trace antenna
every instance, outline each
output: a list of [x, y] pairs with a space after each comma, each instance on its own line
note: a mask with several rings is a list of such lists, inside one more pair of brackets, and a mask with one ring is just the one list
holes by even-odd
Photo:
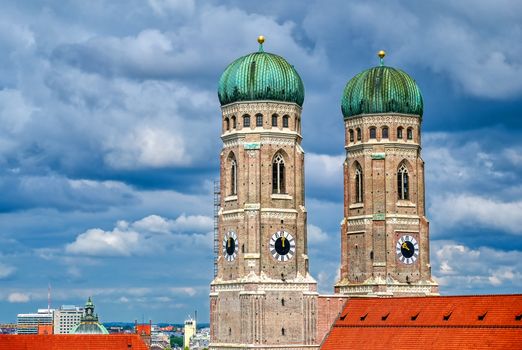
[[51, 305], [51, 284], [52, 283], [48, 282], [48, 313], [50, 313]]

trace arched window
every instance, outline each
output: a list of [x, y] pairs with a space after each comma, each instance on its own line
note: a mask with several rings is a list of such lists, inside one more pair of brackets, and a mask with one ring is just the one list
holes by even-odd
[[234, 158], [231, 162], [231, 195], [236, 195], [237, 193], [237, 164], [235, 159]]
[[399, 168], [397, 173], [398, 187], [398, 199], [401, 200], [408, 200], [409, 198], [409, 180], [408, 171], [404, 163]]
[[250, 116], [248, 115], [244, 115], [243, 118], [243, 127], [250, 127]]
[[237, 126], [236, 121], [236, 117], [234, 116], [231, 117], [232, 121], [232, 128], [235, 129], [236, 129]]
[[263, 115], [259, 114], [257, 114], [256, 117], [256, 127], [262, 127], [263, 125]]
[[374, 127], [370, 127], [369, 131], [370, 137], [369, 135], [370, 139], [375, 139], [376, 137], [376, 128]]
[[357, 141], [361, 141], [362, 137], [361, 133], [361, 129], [359, 128], [355, 129], [357, 130]]
[[361, 168], [359, 164], [356, 165], [355, 174], [355, 202], [358, 203], [362, 203], [363, 201], [363, 173]]
[[350, 142], [354, 142], [354, 132], [351, 128], [349, 131], [349, 140]]
[[237, 195], [237, 162], [233, 153], [229, 156], [230, 172], [230, 189], [229, 194], [232, 195]]
[[408, 128], [407, 131], [407, 139], [409, 140], [413, 140], [413, 130], [412, 128]]
[[296, 118], [296, 132], [300, 133], [300, 118]]
[[273, 127], [277, 127], [278, 125], [278, 116], [277, 114], [273, 114], [272, 117], [272, 125]]
[[285, 193], [285, 167], [284, 160], [281, 154], [277, 154], [274, 158], [273, 162], [272, 177], [272, 181], [273, 193], [279, 194], [281, 193]]
[[389, 131], [388, 127], [383, 127], [382, 130], [382, 139], [388, 139], [389, 137], [389, 132], [387, 131]]
[[290, 116], [287, 115], [283, 116], [283, 126], [284, 128], [288, 128], [289, 126], [289, 117]]
[[402, 127], [398, 127], [397, 130], [397, 139], [399, 140], [403, 140], [403, 129]]
[[230, 122], [229, 118], [225, 118], [225, 130], [228, 130], [226, 131], [230, 130]]
[[285, 306], [285, 300], [283, 297], [281, 300], [281, 305], [284, 306]]
[[282, 328], [281, 331], [282, 336], [286, 335], [285, 334], [285, 328]]

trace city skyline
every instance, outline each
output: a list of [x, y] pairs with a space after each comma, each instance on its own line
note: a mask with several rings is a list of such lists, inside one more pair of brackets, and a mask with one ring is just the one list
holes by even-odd
[[196, 308], [203, 323], [208, 321], [208, 292], [213, 273], [212, 236], [212, 182], [219, 179], [220, 116], [217, 86], [220, 74], [236, 58], [258, 50], [257, 35], [266, 36], [265, 51], [284, 56], [303, 78], [305, 93], [302, 120], [311, 275], [317, 279], [321, 293], [332, 293], [340, 262], [340, 221], [342, 217], [342, 171], [344, 136], [340, 100], [346, 82], [362, 70], [378, 65], [377, 50], [386, 49], [385, 64], [404, 70], [418, 82], [424, 98], [422, 137], [426, 174], [427, 215], [430, 223], [432, 271], [442, 294], [519, 293], [522, 286], [522, 223], [521, 176], [522, 36], [517, 16], [522, 9], [517, 1], [440, 3], [375, 2], [366, 4], [339, 1], [273, 2], [246, 5], [238, 1], [205, 1], [152, 0], [124, 2], [62, 3], [57, 1], [2, 3], [0, 46], [5, 54], [0, 60], [0, 250], [0, 321], [13, 321], [18, 313], [31, 312], [47, 305], [47, 283], [53, 284], [53, 305], [80, 304], [89, 296], [94, 296], [102, 322], [142, 320], [182, 322]]

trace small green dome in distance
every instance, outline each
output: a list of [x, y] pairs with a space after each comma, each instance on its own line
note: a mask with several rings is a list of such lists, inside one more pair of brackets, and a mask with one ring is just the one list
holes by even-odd
[[297, 71], [283, 57], [270, 53], [264, 52], [263, 48], [264, 36], [258, 37], [259, 47], [259, 51], [247, 55], [239, 58], [230, 64], [223, 73], [219, 81], [218, 94], [221, 106], [241, 101], [254, 101], [267, 100], [296, 103], [301, 107], [304, 101], [304, 85]]
[[414, 79], [402, 70], [390, 67], [384, 65], [383, 60], [385, 52], [381, 50], [378, 54], [381, 60], [381, 65], [366, 70], [358, 74], [349, 81], [345, 87], [342, 99], [341, 107], [344, 118], [348, 118], [354, 116], [362, 114], [395, 113], [418, 115], [422, 117], [423, 111], [423, 99], [419, 88]]

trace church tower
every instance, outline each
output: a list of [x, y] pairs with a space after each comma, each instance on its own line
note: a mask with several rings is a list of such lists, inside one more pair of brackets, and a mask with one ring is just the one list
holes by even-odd
[[220, 180], [221, 198], [219, 216], [219, 256], [217, 260], [217, 274], [211, 285], [210, 301], [211, 345], [212, 349], [271, 348], [300, 349], [313, 347], [316, 342], [317, 289], [315, 280], [308, 273], [306, 214], [304, 199], [304, 153], [301, 147], [301, 110], [304, 99], [304, 89], [302, 81], [295, 69], [283, 57], [263, 51], [264, 37], [258, 37], [259, 50], [235, 60], [225, 70], [220, 79], [218, 92], [222, 113], [222, 142]]
[[335, 292], [349, 295], [390, 296], [438, 295], [438, 285], [432, 280], [429, 251], [429, 224], [425, 214], [424, 164], [421, 156], [421, 125], [423, 110], [423, 102], [420, 90], [415, 81], [404, 71], [386, 66], [383, 61], [385, 53], [380, 51], [380, 65], [361, 72], [347, 83], [342, 99], [342, 110], [344, 118], [346, 158], [344, 164], [344, 217], [341, 224], [341, 264], [340, 279], [335, 286]]

